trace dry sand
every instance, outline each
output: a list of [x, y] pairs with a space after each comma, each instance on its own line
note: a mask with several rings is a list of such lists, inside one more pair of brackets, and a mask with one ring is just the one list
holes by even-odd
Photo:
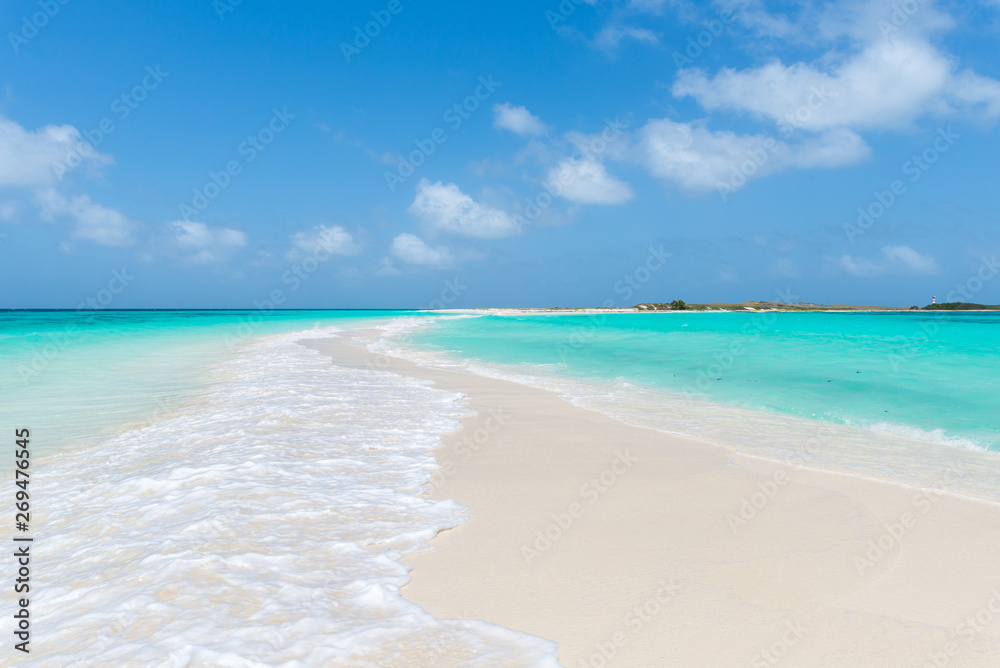
[[[440, 618], [477, 618], [557, 641], [563, 666], [804, 667], [1000, 666], [1000, 506], [992, 503], [746, 457], [697, 440], [632, 427], [597, 412], [577, 408], [551, 392], [462, 372], [427, 368], [394, 358], [387, 371], [432, 380], [437, 388], [464, 393], [475, 415], [464, 420], [461, 430], [445, 437], [432, 497], [453, 499], [470, 508], [471, 520], [434, 538], [435, 549], [406, 558], [414, 571], [402, 594]], [[369, 365], [372, 355], [351, 342], [312, 342], [338, 364]]]

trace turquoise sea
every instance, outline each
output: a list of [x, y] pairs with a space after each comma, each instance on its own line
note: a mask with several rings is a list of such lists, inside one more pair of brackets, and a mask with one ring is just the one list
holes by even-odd
[[624, 383], [728, 405], [881, 431], [890, 431], [991, 450], [1000, 450], [1000, 312], [804, 313], [689, 313], [492, 316], [442, 320], [413, 331], [406, 341], [413, 346], [432, 349], [452, 357], [503, 366], [509, 370], [582, 380], [609, 387]]
[[[175, 312], [0, 312], [0, 424], [13, 456], [15, 429], [29, 429], [30, 464], [22, 491], [31, 542], [31, 665], [229, 666], [426, 665], [430, 659], [473, 668], [506, 665], [557, 666], [555, 643], [479, 620], [439, 620], [399, 595], [409, 576], [400, 556], [425, 548], [432, 537], [467, 520], [464, 508], [451, 501], [436, 501], [423, 495], [437, 466], [432, 452], [467, 413], [458, 395], [376, 368], [341, 367], [298, 341], [336, 336], [340, 331], [428, 317], [405, 311]], [[10, 586], [0, 592], [0, 608], [14, 610], [17, 595]], [[11, 479], [12, 455], [0, 466]], [[0, 667], [20, 661], [8, 651]]]
[[[438, 467], [433, 451], [468, 412], [460, 395], [393, 372], [379, 352], [552, 389], [575, 403], [640, 426], [702, 439], [732, 451], [769, 460], [780, 469], [817, 468], [1000, 501], [1000, 313], [720, 313], [496, 315], [394, 311], [287, 311], [23, 312], [0, 312], [0, 427], [13, 439], [14, 429], [31, 429], [32, 596], [37, 665], [427, 665], [429, 656], [448, 666], [557, 665], [553, 642], [476, 620], [439, 620], [399, 595], [410, 575], [400, 556], [426, 548], [429, 538], [466, 520], [465, 508], [423, 495]], [[340, 367], [301, 341], [353, 331], [374, 353], [371, 366]], [[14, 592], [0, 592], [0, 605], [12, 609]], [[0, 468], [10, 474], [11, 457]]]
[[95, 439], [115, 433], [123, 426], [165, 414], [195, 398], [207, 379], [207, 372], [222, 361], [233, 357], [241, 348], [265, 335], [334, 325], [347, 328], [406, 314], [402, 311], [281, 311], [269, 313], [249, 311], [0, 311], [0, 405], [5, 429], [13, 424], [32, 426], [38, 435], [39, 454], [48, 454], [93, 443]]

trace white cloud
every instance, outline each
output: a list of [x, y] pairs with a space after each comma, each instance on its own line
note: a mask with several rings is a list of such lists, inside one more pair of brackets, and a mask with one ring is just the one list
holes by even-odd
[[939, 271], [936, 261], [932, 256], [920, 253], [907, 246], [887, 246], [882, 249], [883, 253], [890, 262], [900, 264], [913, 273], [930, 275], [937, 274]]
[[416, 198], [407, 211], [419, 218], [427, 228], [435, 232], [441, 231], [468, 237], [490, 239], [501, 238], [519, 234], [522, 230], [520, 222], [501, 210], [475, 202], [471, 197], [461, 192], [456, 184], [433, 183], [423, 178], [418, 185]]
[[705, 127], [705, 122], [681, 123], [666, 119], [650, 120], [639, 132], [636, 159], [647, 167], [653, 175], [692, 191], [706, 191], [724, 184], [738, 187], [749, 178], [758, 177], [789, 168], [831, 167], [855, 163], [869, 156], [870, 149], [858, 135], [848, 130], [836, 130], [792, 144], [762, 134], [742, 135], [727, 131], [713, 131]]
[[290, 237], [294, 248], [291, 252], [293, 256], [302, 253], [309, 255], [314, 255], [318, 252], [323, 251], [330, 254], [339, 255], [355, 255], [361, 251], [361, 247], [354, 242], [352, 235], [340, 226], [328, 227], [324, 225], [319, 225], [309, 230], [299, 231]]
[[886, 270], [885, 266], [864, 258], [855, 258], [846, 254], [840, 257], [840, 264], [842, 268], [850, 274], [856, 277], [867, 278], [873, 278], [884, 274]]
[[247, 236], [241, 231], [229, 228], [215, 228], [199, 222], [175, 221], [166, 225], [172, 242], [178, 256], [193, 264], [215, 264], [224, 260], [233, 252], [247, 245]]
[[783, 144], [789, 149], [780, 155], [777, 161], [779, 167], [811, 168], [818, 167], [829, 168], [858, 163], [868, 158], [872, 152], [869, 145], [856, 133], [848, 129], [842, 128], [827, 131], [817, 136], [808, 137], [795, 144]]
[[407, 233], [402, 233], [393, 240], [390, 251], [395, 257], [410, 264], [431, 267], [441, 267], [449, 265], [453, 262], [451, 254], [445, 246], [438, 246], [433, 248], [415, 235]]
[[506, 129], [523, 136], [545, 134], [547, 128], [539, 118], [533, 115], [523, 106], [512, 106], [508, 103], [497, 104], [493, 107], [494, 115], [494, 127], [502, 129]]
[[634, 194], [629, 186], [608, 173], [602, 163], [593, 159], [566, 158], [549, 172], [547, 179], [547, 185], [550, 190], [571, 201], [588, 204], [620, 204], [633, 198]]
[[742, 70], [724, 69], [710, 78], [702, 70], [690, 69], [680, 72], [673, 87], [673, 95], [694, 97], [708, 110], [744, 111], [771, 120], [788, 129], [800, 128], [809, 131], [820, 131], [834, 128], [877, 129], [906, 129], [917, 119], [927, 114], [942, 115], [959, 111], [977, 112], [992, 118], [1000, 115], [1000, 82], [977, 75], [971, 71], [955, 72], [956, 60], [939, 51], [924, 40], [878, 40], [851, 57], [839, 60], [828, 54], [837, 63], [825, 69], [801, 62], [788, 66], [777, 60], [757, 68]]
[[34, 131], [28, 131], [14, 121], [0, 117], [0, 187], [27, 187], [36, 188], [50, 186], [61, 180], [60, 165], [63, 172], [84, 165], [95, 168], [113, 162], [109, 156], [99, 153], [88, 143], [82, 139], [80, 133], [73, 126], [47, 126]]
[[[777, 126], [780, 149], [752, 175], [760, 176], [791, 168], [833, 167], [855, 163], [869, 157], [871, 150], [859, 133], [871, 130], [910, 131], [921, 118], [963, 115], [989, 120], [1000, 118], [1000, 81], [958, 68], [958, 59], [932, 44], [929, 34], [954, 27], [954, 20], [928, 0], [909, 13], [900, 9], [900, 4], [889, 0], [846, 0], [840, 3], [802, 3], [785, 6], [780, 12], [771, 12], [758, 0], [732, 0], [721, 4], [733, 10], [738, 22], [775, 41], [828, 46], [829, 50], [813, 62], [784, 63], [779, 58], [760, 66], [743, 69], [724, 68], [712, 75], [695, 68], [680, 71], [671, 90], [675, 96], [695, 98], [706, 110], [744, 113]], [[639, 149], [652, 173], [691, 189], [707, 189], [714, 180], [723, 181], [765, 137], [708, 131], [704, 122], [688, 125], [665, 120], [649, 122]], [[853, 268], [862, 273], [871, 269], [859, 264]]]
[[649, 169], [654, 176], [676, 183], [689, 190], [708, 190], [716, 187], [719, 182], [727, 180], [740, 163], [761, 151], [766, 155], [765, 143], [769, 138], [762, 135], [739, 135], [726, 131], [713, 132], [705, 128], [703, 123], [680, 123], [666, 119], [650, 120], [639, 132], [639, 158]]
[[955, 23], [952, 17], [934, 7], [934, 0], [920, 0], [916, 3], [903, 3], [898, 0], [839, 0], [835, 3], [785, 3], [783, 14], [769, 12], [761, 0], [724, 0], [739, 23], [768, 38], [778, 38], [812, 46], [823, 43], [835, 43], [843, 38], [869, 42], [890, 37], [919, 37], [954, 27]]
[[594, 46], [605, 51], [611, 51], [616, 50], [623, 40], [629, 39], [648, 44], [659, 44], [659, 38], [648, 29], [613, 24], [603, 27], [595, 36], [593, 42]]
[[851, 275], [861, 278], [872, 278], [889, 274], [905, 274], [934, 275], [939, 273], [939, 268], [935, 259], [930, 255], [920, 253], [907, 246], [886, 246], [881, 249], [883, 257], [880, 261], [875, 261], [865, 258], [857, 258], [844, 254], [839, 261], [840, 266]]
[[565, 137], [576, 149], [583, 156], [590, 159], [607, 158], [619, 160], [624, 158], [628, 150], [630, 137], [627, 131], [628, 124], [616, 118], [614, 122], [609, 120], [603, 132], [590, 134], [573, 131], [566, 133]]
[[132, 244], [134, 240], [132, 236], [135, 224], [120, 212], [93, 202], [87, 195], [83, 195], [67, 198], [51, 188], [36, 191], [35, 197], [41, 208], [40, 214], [42, 219], [50, 222], [63, 217], [71, 219], [76, 223], [72, 234], [76, 238], [86, 240], [103, 246], [120, 247]]

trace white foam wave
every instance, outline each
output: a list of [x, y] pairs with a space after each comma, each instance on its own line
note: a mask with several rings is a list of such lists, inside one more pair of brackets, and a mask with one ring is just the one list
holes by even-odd
[[872, 422], [871, 423], [851, 420], [845, 420], [846, 424], [874, 432], [895, 435], [952, 447], [957, 447], [982, 452], [993, 452], [991, 448], [979, 442], [968, 438], [950, 435], [943, 429], [926, 430], [911, 426], [884, 421]]
[[335, 367], [318, 352], [295, 343], [304, 333], [278, 335], [251, 345], [217, 370], [214, 382], [198, 403], [91, 448], [51, 458], [34, 471], [32, 486], [37, 527], [31, 600], [35, 629], [31, 658], [39, 666], [557, 666], [552, 642], [475, 620], [438, 620], [398, 595], [409, 576], [399, 554], [424, 548], [429, 537], [464, 520], [461, 506], [422, 497], [436, 464], [430, 452], [466, 411], [456, 401], [459, 395], [430, 388], [425, 382], [377, 370]]
[[[995, 452], [988, 452], [970, 441], [896, 425], [844, 425], [766, 412], [743, 406], [718, 404], [702, 398], [634, 385], [621, 377], [603, 385], [557, 375], [539, 365], [502, 365], [457, 358], [413, 347], [403, 340], [389, 336], [370, 345], [370, 349], [429, 366], [457, 369], [555, 392], [576, 406], [598, 411], [632, 425], [678, 435], [693, 437], [744, 454], [791, 466], [836, 472], [898, 483], [917, 488], [937, 489], [1000, 503], [1000, 469]], [[932, 447], [940, 443], [955, 447]]]

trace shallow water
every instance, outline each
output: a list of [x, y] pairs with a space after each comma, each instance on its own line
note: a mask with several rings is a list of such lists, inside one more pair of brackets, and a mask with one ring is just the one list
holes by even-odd
[[924, 488], [940, 489], [1000, 503], [1000, 356], [995, 345], [1000, 332], [999, 314], [797, 314], [683, 313], [667, 314], [488, 316], [427, 320], [397, 319], [382, 327], [386, 336], [371, 348], [427, 364], [461, 368], [557, 391], [575, 404], [600, 411], [634, 425], [699, 438], [734, 451], [784, 464], [846, 473]]
[[[475, 620], [438, 620], [398, 595], [409, 574], [399, 556], [424, 547], [437, 532], [465, 522], [465, 510], [453, 502], [423, 498], [436, 464], [430, 453], [466, 413], [457, 394], [432, 389], [426, 383], [375, 369], [340, 368], [298, 340], [337, 335], [338, 327], [312, 327], [305, 331], [263, 335], [267, 329], [297, 329], [303, 319], [264, 324], [230, 351], [219, 348], [234, 322], [231, 314], [214, 323], [165, 324], [123, 319], [104, 334], [82, 339], [77, 349], [67, 347], [37, 379], [54, 393], [32, 408], [32, 447], [50, 434], [68, 435], [31, 466], [32, 548], [30, 605], [33, 627], [30, 666], [499, 666], [556, 666], [552, 642]], [[59, 372], [77, 363], [82, 372], [98, 359], [150, 345], [164, 345], [157, 365], [112, 366], [90, 392], [95, 406], [122, 401], [126, 404], [83, 423], [86, 440], [73, 440], [74, 426], [60, 421], [87, 412], [83, 403], [60, 414], [61, 401], [84, 384], [76, 375], [61, 379]], [[178, 398], [176, 405], [148, 412], [158, 391]], [[333, 320], [353, 327], [378, 322], [367, 315]], [[14, 593], [4, 588], [3, 609], [14, 610]], [[19, 658], [6, 651], [0, 665], [15, 665]], [[120, 383], [134, 383], [138, 397], [130, 397]]]

